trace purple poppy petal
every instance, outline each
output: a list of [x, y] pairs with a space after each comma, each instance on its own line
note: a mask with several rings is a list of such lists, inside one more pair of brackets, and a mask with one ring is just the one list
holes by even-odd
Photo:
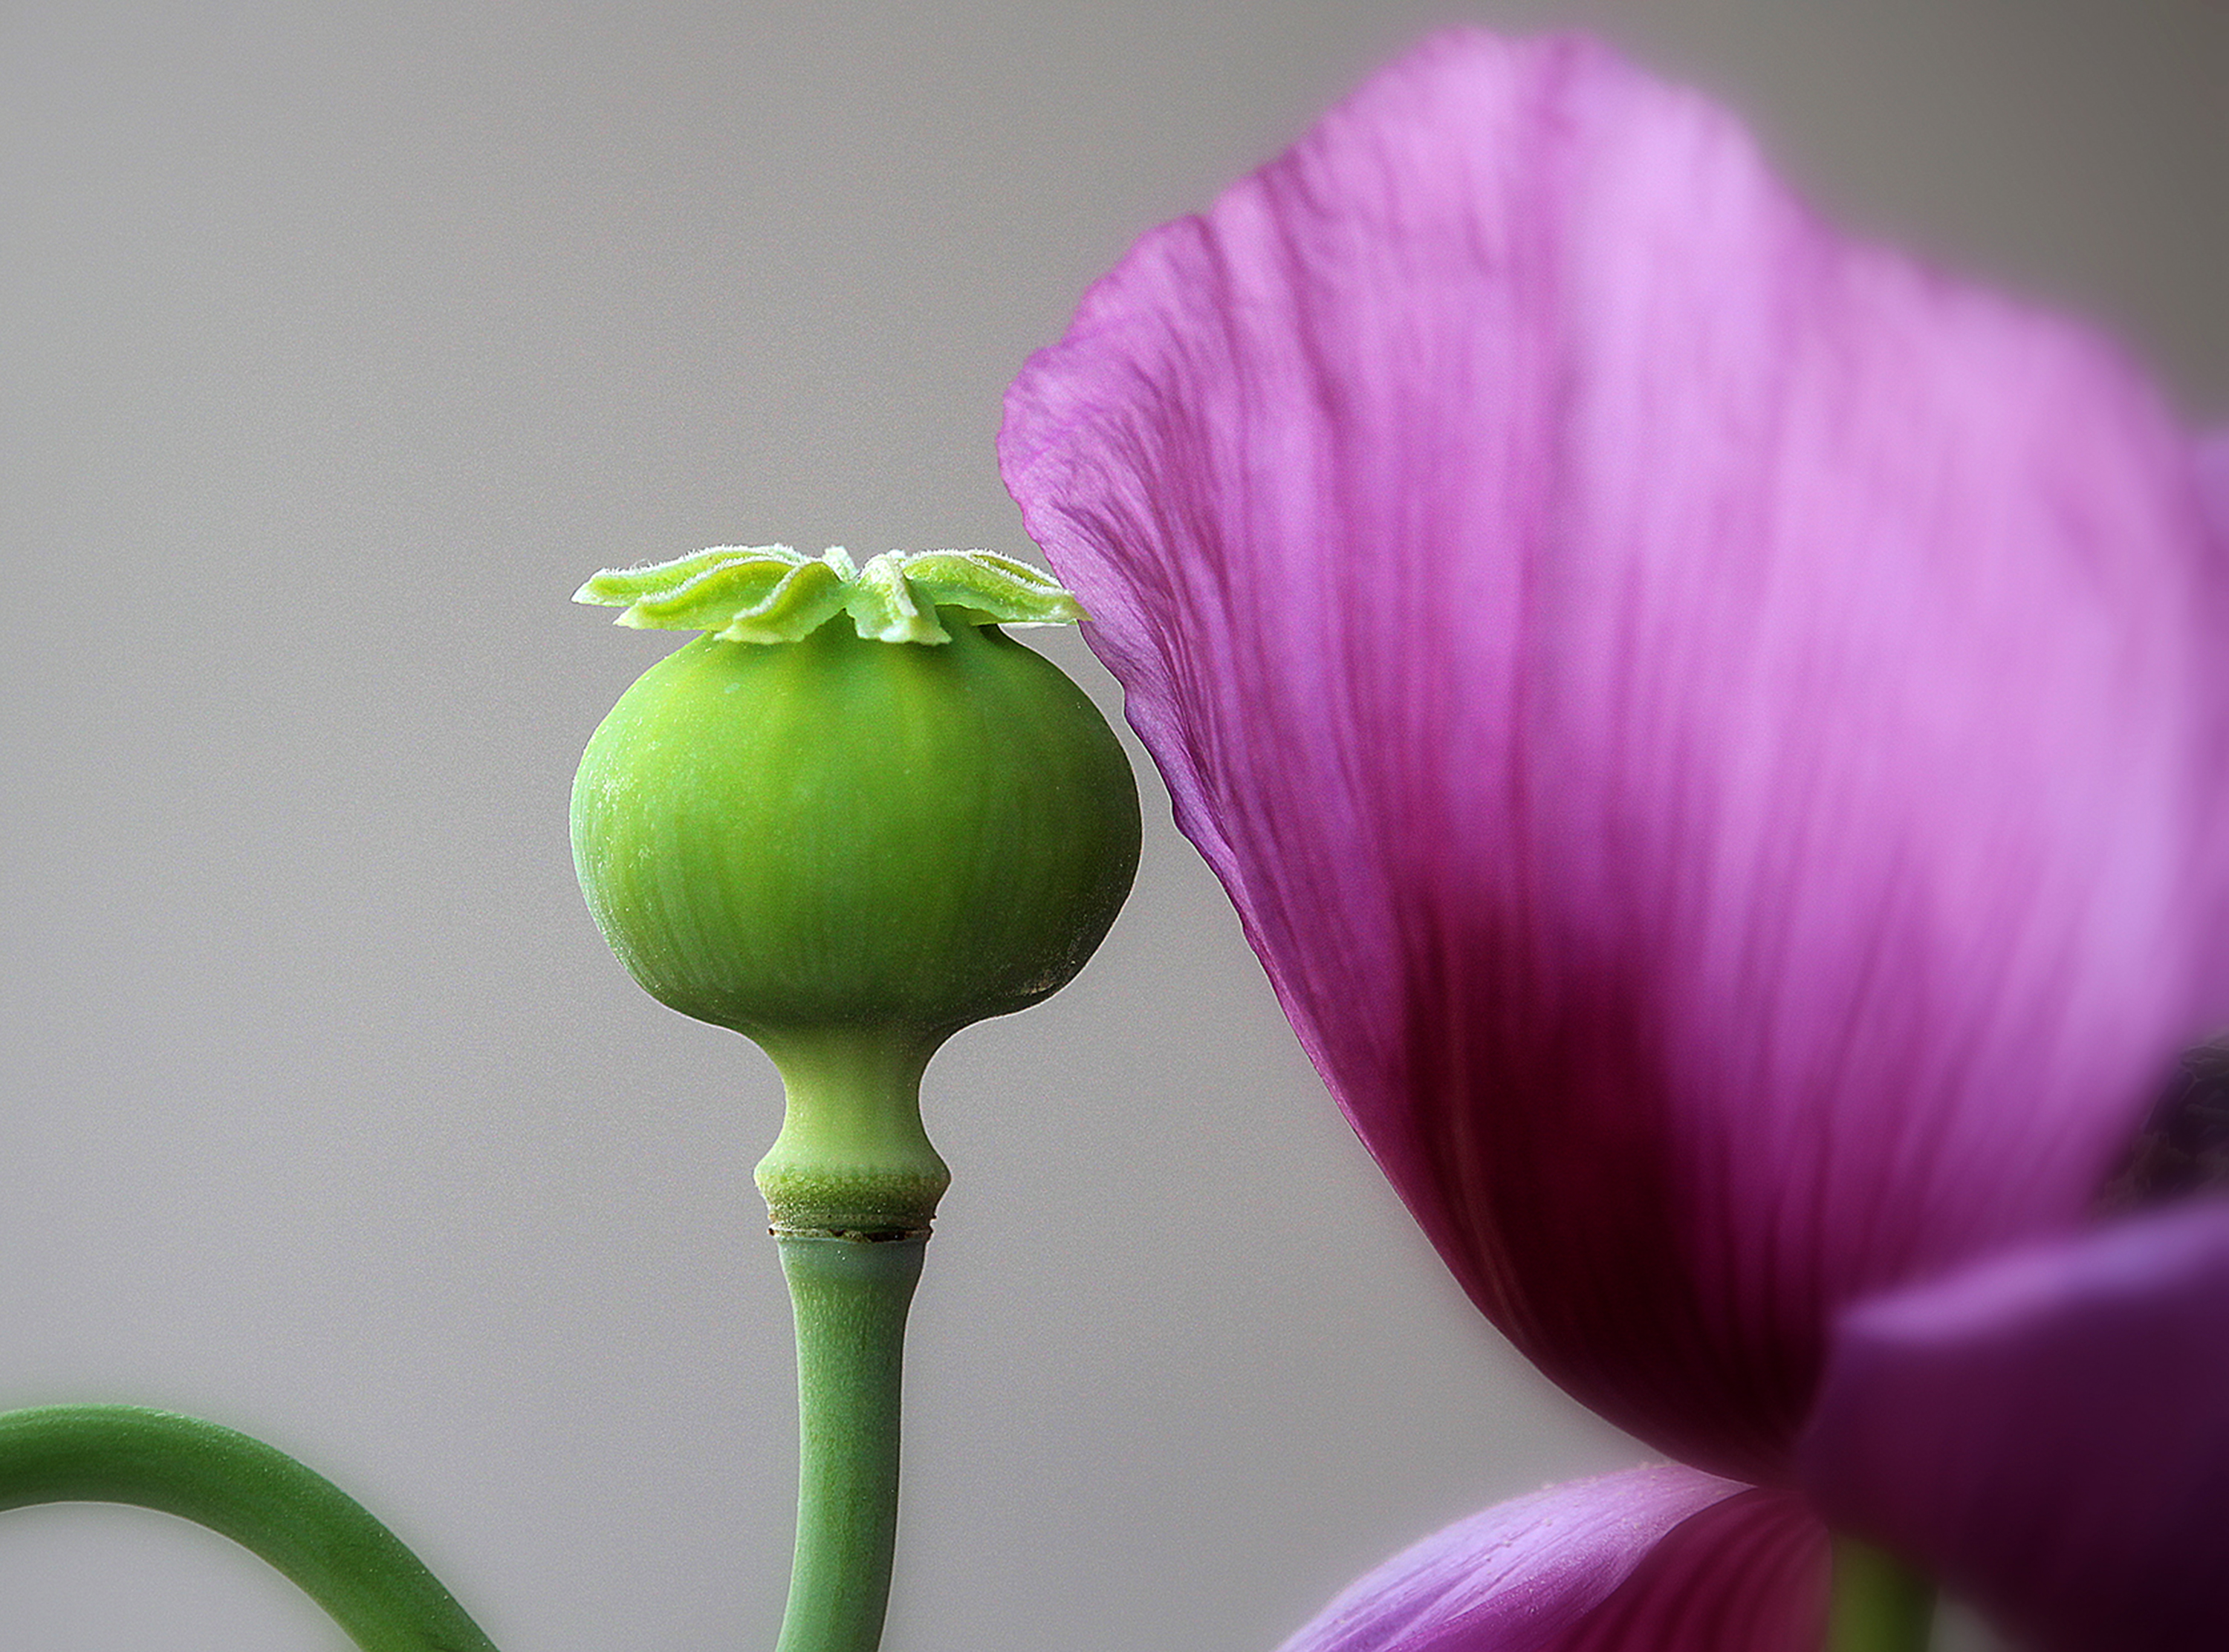
[[1849, 1310], [1841, 1325], [1802, 1461], [1806, 1480], [1829, 1520], [1912, 1556], [1997, 1613], [2028, 1642], [2057, 1652], [2217, 1652], [2229, 1642], [2229, 1204], [2212, 1201], [2108, 1227], [2086, 1239], [2029, 1248]]
[[2221, 555], [2229, 559], [2229, 430], [2210, 433], [2199, 443], [2197, 461], [2200, 496]]
[[1565, 1637], [1552, 1643], [1552, 1652], [1817, 1652], [1825, 1628], [1829, 1573], [1828, 1534], [1816, 1518], [1789, 1494], [1751, 1489], [1699, 1513], [1670, 1532], [1613, 1596]]
[[1677, 1456], [1763, 1482], [1783, 1475], [1840, 1303], [2074, 1218], [2200, 1009], [2223, 880], [2202, 847], [2219, 772], [2220, 569], [2203, 548], [2187, 442], [2113, 351], [2081, 330], [1838, 236], [1789, 199], [1730, 117], [1583, 40], [1437, 35], [1210, 209], [1146, 235], [1009, 392], [1000, 460], [1031, 534], [1099, 620], [1088, 629], [1168, 783], [1180, 823], [1220, 874], [1303, 1042], [1360, 1134], [1473, 1297], [1553, 1377], [1588, 1404]]
[[1552, 1487], [1486, 1510], [1423, 1540], [1357, 1582], [1283, 1646], [1280, 1652], [1811, 1652], [1818, 1641], [1823, 1586], [1823, 1530], [1785, 1495], [1755, 1492], [1686, 1468], [1659, 1465]]

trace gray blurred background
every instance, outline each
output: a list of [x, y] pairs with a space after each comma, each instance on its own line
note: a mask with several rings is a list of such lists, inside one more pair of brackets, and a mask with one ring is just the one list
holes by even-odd
[[[2198, 0], [1698, 0], [1454, 8], [1375, 0], [1095, 5], [363, 0], [312, 4], [10, 0], [0, 26], [0, 529], [9, 589], [0, 695], [0, 1404], [112, 1398], [201, 1412], [295, 1450], [389, 1517], [511, 1652], [768, 1647], [784, 1591], [794, 1460], [787, 1309], [748, 1174], [777, 1125], [775, 1082], [754, 1049], [655, 1006], [611, 962], [580, 906], [565, 841], [566, 793], [581, 744], [632, 676], [678, 639], [618, 631], [565, 598], [589, 570], [729, 541], [1028, 549], [992, 460], [1002, 387], [1133, 237], [1269, 156], [1369, 68], [1436, 21], [1584, 22], [1741, 107], [1801, 186], [1841, 219], [2104, 318], [2152, 361], [2194, 417], [2229, 414], [2229, 10]], [[1423, 1532], [1497, 1498], [1641, 1455], [1537, 1380], [1467, 1309], [1335, 1115], [1151, 775], [1138, 895], [1086, 976], [1040, 1010], [962, 1034], [930, 1070], [930, 1128], [957, 1174], [915, 1316], [905, 1521], [889, 1652], [1266, 1652], [1353, 1574]], [[150, 1514], [50, 1509], [0, 1520], [0, 1652], [256, 1652], [341, 1644], [312, 1607], [221, 1540]], [[1072, 637], [1043, 644], [1114, 711], [1113, 686]]]

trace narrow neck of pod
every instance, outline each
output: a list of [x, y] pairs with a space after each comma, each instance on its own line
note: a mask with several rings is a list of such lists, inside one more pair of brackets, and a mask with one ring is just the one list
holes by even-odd
[[884, 1028], [845, 1027], [819, 1028], [759, 1040], [781, 1073], [787, 1095], [784, 1124], [773, 1148], [756, 1168], [755, 1177], [775, 1233], [883, 1237], [925, 1233], [951, 1175], [927, 1137], [920, 1116], [918, 1084], [940, 1038]]

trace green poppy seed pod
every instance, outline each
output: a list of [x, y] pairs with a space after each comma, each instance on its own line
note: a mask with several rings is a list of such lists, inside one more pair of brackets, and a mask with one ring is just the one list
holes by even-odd
[[933, 1051], [960, 1026], [1033, 1004], [1072, 978], [1106, 933], [1133, 880], [1140, 842], [1138, 798], [1127, 759], [1096, 708], [1057, 667], [1000, 631], [994, 622], [1047, 623], [1076, 617], [1074, 599], [1025, 566], [973, 553], [878, 557], [860, 572], [838, 552], [809, 560], [775, 548], [708, 552], [670, 565], [598, 576], [583, 599], [628, 605], [620, 623], [709, 630], [637, 680], [588, 742], [572, 795], [572, 842], [583, 893], [607, 943], [640, 984], [665, 1005], [752, 1037], [778, 1064], [789, 1100], [781, 1137], [758, 1174], [778, 1229], [914, 1232], [925, 1227], [949, 1175], [919, 1124], [918, 1080]]

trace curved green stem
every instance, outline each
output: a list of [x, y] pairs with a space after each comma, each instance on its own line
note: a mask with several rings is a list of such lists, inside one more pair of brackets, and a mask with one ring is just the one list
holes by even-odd
[[1930, 1581], [1882, 1550], [1837, 1534], [1833, 1544], [1832, 1590], [1827, 1652], [1926, 1652], [1931, 1638], [1936, 1591]]
[[0, 1510], [54, 1502], [98, 1502], [133, 1505], [178, 1515], [213, 1529], [259, 1555], [307, 1592], [365, 1652], [495, 1652], [491, 1643], [434, 1577], [386, 1527], [332, 1483], [273, 1447], [217, 1425], [169, 1412], [122, 1405], [63, 1405], [0, 1412]]
[[790, 1593], [776, 1652], [877, 1652], [885, 1617], [895, 1545], [899, 1464], [900, 1386], [904, 1322], [922, 1264], [925, 1238], [918, 1233], [883, 1239], [780, 1233], [776, 1239], [794, 1310], [799, 1371], [800, 1455], [798, 1527]]

